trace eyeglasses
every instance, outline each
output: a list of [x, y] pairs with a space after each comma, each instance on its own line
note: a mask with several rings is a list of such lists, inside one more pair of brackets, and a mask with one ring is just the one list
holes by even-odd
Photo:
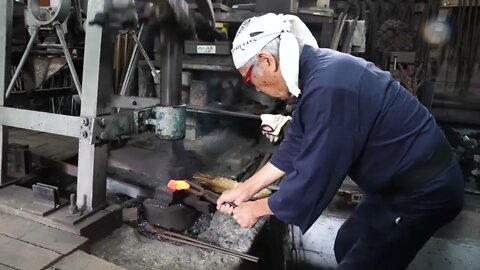
[[261, 130], [266, 133], [273, 133], [274, 131], [274, 130], [271, 126], [267, 124], [263, 124], [262, 126], [261, 124]]
[[243, 83], [245, 84], [249, 84], [251, 82], [251, 78], [253, 69], [253, 65], [251, 66], [250, 66], [246, 74], [243, 78]]

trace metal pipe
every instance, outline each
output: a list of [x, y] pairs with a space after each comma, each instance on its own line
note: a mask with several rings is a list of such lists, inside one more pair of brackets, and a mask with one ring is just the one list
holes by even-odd
[[63, 31], [61, 28], [61, 24], [58, 22], [54, 22], [54, 26], [56, 29], [57, 35], [60, 41], [66, 59], [73, 79], [76, 88], [81, 100], [82, 88], [82, 87], [75, 68], [67, 45], [65, 39]]
[[14, 75], [13, 76], [8, 87], [5, 96], [7, 99], [13, 89], [15, 82], [20, 74], [26, 61], [30, 51], [32, 48], [39, 31], [39, 27], [35, 27], [32, 35], [30, 38], [26, 48], [21, 58]]
[[170, 37], [165, 35], [163, 38], [165, 42], [161, 55], [160, 59], [161, 63], [161, 75], [160, 100], [162, 106], [169, 106], [178, 105], [180, 102], [181, 80], [182, 66], [182, 43], [176, 40], [175, 37]]
[[150, 69], [151, 69], [152, 75], [153, 76], [154, 76], [157, 81], [160, 81], [160, 77], [155, 68], [153, 64], [153, 63], [145, 50], [143, 46], [140, 42], [136, 34], [132, 35], [132, 36], [136, 44], [140, 50]]
[[[126, 74], [121, 88], [120, 95], [125, 95], [131, 84], [131, 78], [133, 74], [134, 70], [134, 66], [137, 60], [138, 54], [138, 44], [135, 39], [135, 44], [132, 53]], [[140, 28], [138, 36], [138, 40], [142, 39], [144, 28], [144, 24], [142, 24]], [[134, 32], [133, 35], [137, 35]]]
[[236, 112], [228, 111], [219, 109], [204, 107], [189, 105], [187, 105], [187, 111], [190, 112], [194, 112], [210, 114], [215, 114], [228, 116], [244, 118], [259, 120], [261, 120], [260, 116], [252, 114]]

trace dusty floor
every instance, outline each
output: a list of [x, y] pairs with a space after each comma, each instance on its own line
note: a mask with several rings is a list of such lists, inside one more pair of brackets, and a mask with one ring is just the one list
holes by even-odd
[[[91, 250], [92, 254], [122, 267], [133, 270], [148, 269], [183, 269], [212, 269], [236, 269], [243, 263], [242, 259], [198, 248], [147, 237], [141, 234], [135, 229], [124, 224], [123, 226], [104, 239], [94, 244]], [[229, 217], [219, 213], [215, 213], [208, 229], [198, 235], [198, 239], [206, 242], [246, 253], [249, 251], [260, 229], [266, 221], [262, 219], [253, 229], [242, 229]]]

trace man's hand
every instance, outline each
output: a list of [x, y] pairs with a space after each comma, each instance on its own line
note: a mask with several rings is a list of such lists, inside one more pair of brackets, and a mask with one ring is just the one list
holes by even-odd
[[258, 221], [259, 217], [255, 215], [255, 202], [246, 202], [233, 209], [233, 214], [232, 216], [239, 225], [244, 228], [249, 228], [253, 227], [256, 223]]
[[232, 203], [238, 206], [239, 206], [246, 201], [250, 199], [251, 196], [250, 196], [248, 192], [244, 186], [244, 183], [240, 183], [236, 188], [223, 192], [222, 194], [217, 201], [217, 210], [218, 210], [223, 213], [230, 215], [232, 215], [234, 209], [235, 208], [226, 203]]
[[279, 115], [267, 114], [262, 114], [261, 116], [262, 124], [261, 122], [262, 134], [263, 134], [273, 143], [278, 141], [280, 137], [281, 132], [286, 123], [292, 119], [290, 116]]

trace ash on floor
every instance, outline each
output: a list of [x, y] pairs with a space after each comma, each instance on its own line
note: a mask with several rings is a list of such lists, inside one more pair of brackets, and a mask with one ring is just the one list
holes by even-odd
[[[167, 241], [150, 238], [138, 233], [136, 229], [124, 225], [102, 240], [93, 244], [90, 253], [127, 269], [135, 270], [146, 269], [169, 269], [173, 270], [178, 269], [187, 270], [192, 269], [207, 269], [211, 270], [220, 269], [238, 269], [244, 263], [242, 259], [213, 251]], [[253, 244], [256, 236], [265, 223], [265, 219], [261, 219], [252, 229], [244, 229], [239, 227], [232, 218], [216, 211], [208, 227], [204, 232], [199, 232], [201, 230], [186, 232], [192, 236], [199, 231], [198, 239], [209, 243], [247, 253]], [[198, 220], [197, 228], [204, 226], [207, 221], [208, 217], [206, 216]]]
[[197, 219], [193, 225], [190, 228], [186, 230], [185, 235], [195, 239], [198, 239], [199, 234], [204, 232], [209, 228], [211, 221], [213, 217], [213, 213], [202, 213]]

